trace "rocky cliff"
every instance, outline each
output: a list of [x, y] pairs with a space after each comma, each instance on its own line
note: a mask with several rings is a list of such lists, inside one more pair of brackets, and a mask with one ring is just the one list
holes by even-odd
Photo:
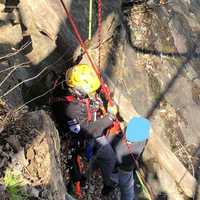
[[[122, 116], [127, 120], [134, 115], [141, 115], [149, 117], [152, 123], [154, 134], [144, 155], [147, 177], [148, 181], [152, 188], [153, 192], [156, 196], [164, 196], [165, 198], [181, 200], [187, 197], [198, 199], [198, 182], [200, 130], [199, 118], [200, 112], [199, 106], [200, 98], [200, 84], [199, 77], [200, 73], [199, 36], [200, 31], [199, 12], [200, 4], [198, 0], [183, 0], [169, 1], [164, 5], [160, 5], [155, 1], [148, 1], [128, 6], [112, 0], [103, 2], [103, 24], [101, 54], [101, 69], [107, 76], [112, 85], [116, 100], [119, 104]], [[22, 0], [12, 14], [1, 13], [0, 30], [0, 66], [2, 71], [10, 67], [18, 66], [5, 73], [1, 73], [1, 96], [6, 96], [9, 103], [13, 107], [19, 106], [52, 88], [52, 81], [55, 73], [60, 73], [68, 66], [76, 62], [78, 57], [81, 53], [80, 46], [75, 37], [60, 1], [50, 0], [38, 1]], [[71, 1], [65, 0], [65, 4], [75, 19], [83, 39], [87, 41], [88, 33], [88, 1], [84, 0]], [[93, 36], [89, 51], [94, 61], [98, 64], [97, 21], [97, 5], [95, 1], [94, 6], [92, 36]], [[28, 105], [35, 110], [38, 105], [47, 104], [47, 98], [40, 98], [40, 100]], [[21, 84], [16, 89], [7, 94], [7, 92], [17, 84]], [[84, 57], [81, 62], [89, 62]], [[2, 12], [5, 6], [0, 3]]]
[[[57, 199], [64, 200], [66, 192], [61, 170], [60, 159], [60, 141], [58, 133], [53, 122], [48, 115], [48, 114], [43, 111], [36, 111], [19, 115], [9, 122], [0, 135], [1, 140], [0, 147], [1, 164], [0, 169], [2, 180], [0, 184], [6, 186], [5, 190], [1, 187], [0, 193], [6, 192], [10, 199], [30, 199], [34, 198], [39, 199]], [[5, 197], [5, 195], [1, 195], [1, 199]]]

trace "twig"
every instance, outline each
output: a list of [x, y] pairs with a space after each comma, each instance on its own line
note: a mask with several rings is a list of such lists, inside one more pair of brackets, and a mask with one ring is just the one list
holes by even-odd
[[5, 93], [1, 96], [0, 95], [0, 99], [6, 96], [18, 87], [24, 83], [28, 82], [37, 78], [46, 71], [49, 67], [48, 66], [46, 67], [37, 74], [37, 75], [30, 78], [24, 80], [19, 83]]
[[16, 69], [17, 68], [15, 68], [11, 70], [0, 84], [0, 88], [3, 84], [11, 75]]
[[27, 47], [33, 42], [31, 41], [26, 43], [22, 46], [22, 47], [15, 52], [14, 53], [10, 53], [4, 56], [0, 57], [0, 60], [13, 56], [19, 53]]
[[6, 96], [18, 87], [24, 83], [31, 81], [37, 78], [41, 75], [49, 68], [53, 65], [57, 64], [64, 56], [66, 51], [65, 51], [62, 56], [61, 56], [53, 63], [48, 65], [40, 71], [37, 75], [30, 78], [24, 80], [19, 83], [5, 93], [1, 96], [0, 95], [0, 99], [1, 99]]
[[93, 50], [103, 46], [104, 44], [105, 43], [113, 38], [113, 35], [112, 35], [108, 37], [102, 41], [100, 45], [98, 45], [91, 47], [91, 50]]
[[11, 110], [7, 113], [6, 114], [6, 115], [1, 123], [0, 132], [1, 134], [3, 132], [9, 121], [10, 118], [11, 120], [12, 115], [14, 112], [15, 111]]
[[[22, 109], [28, 104], [46, 95], [55, 89], [55, 87], [52, 88], [48, 90], [42, 94], [38, 96], [33, 98], [30, 100], [26, 102], [15, 110], [15, 112], [16, 112]], [[59, 85], [61, 84], [66, 81], [64, 80], [62, 81], [61, 82], [56, 85]]]
[[30, 67], [25, 65], [32, 63], [30, 61], [28, 62], [26, 62], [16, 65], [13, 66], [0, 71], [0, 73], [2, 73], [10, 70], [14, 68], [25, 67]]

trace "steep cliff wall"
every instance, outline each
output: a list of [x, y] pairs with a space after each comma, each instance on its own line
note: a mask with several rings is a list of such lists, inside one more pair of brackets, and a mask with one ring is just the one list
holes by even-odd
[[[157, 196], [165, 194], [169, 199], [183, 199], [187, 196], [198, 199], [198, 177], [194, 179], [198, 172], [200, 133], [199, 115], [200, 89], [199, 73], [200, 57], [199, 35], [200, 31], [199, 14], [200, 5], [198, 0], [187, 1], [183, 0], [171, 1], [162, 7], [153, 1], [148, 1], [148, 4], [139, 4], [121, 9], [118, 1], [114, 1], [103, 1], [103, 25], [101, 55], [101, 68], [111, 81], [116, 100], [120, 106], [120, 112], [126, 121], [134, 115], [148, 116], [151, 120], [154, 132], [144, 155], [146, 161], [148, 180]], [[55, 0], [41, 1], [21, 0], [18, 10], [15, 10], [17, 21], [13, 24], [12, 16], [5, 13], [1, 15], [0, 40], [1, 44], [0, 55], [4, 56], [10, 53], [15, 53], [20, 50], [15, 56], [9, 56], [1, 60], [1, 70], [25, 62], [24, 67], [17, 68], [8, 79], [9, 83], [3, 84], [1, 95], [18, 83], [32, 77], [42, 71], [41, 75], [36, 79], [26, 82], [7, 96], [11, 105], [16, 106], [23, 103], [25, 97], [33, 98], [52, 87], [52, 80], [53, 76], [48, 72], [53, 71], [60, 74], [67, 66], [74, 62], [80, 54], [80, 45], [76, 40], [60, 2]], [[65, 4], [75, 19], [82, 36], [86, 41], [88, 33], [88, 1], [84, 0], [71, 1], [65, 0]], [[98, 64], [97, 33], [97, 10], [95, 10], [93, 26], [93, 39], [89, 51], [94, 61]], [[20, 41], [29, 36], [31, 46], [30, 50], [22, 51]], [[1, 80], [5, 79], [8, 74], [1, 74]], [[85, 57], [81, 62], [89, 62]], [[39, 103], [45, 104], [48, 102], [43, 100]], [[94, 10], [98, 6], [94, 4]], [[1, 8], [3, 11], [3, 4], [1, 4]]]
[[[150, 142], [148, 148], [151, 152], [152, 161], [146, 158], [147, 167], [154, 166], [156, 170], [155, 174], [158, 178], [161, 188], [157, 185], [152, 187], [158, 192], [159, 190], [168, 193], [168, 198], [173, 199], [183, 199], [176, 187], [176, 184], [180, 186], [185, 178], [188, 185], [181, 186], [187, 196], [198, 195], [194, 192], [197, 188], [192, 180], [198, 170], [200, 129], [198, 121], [199, 115], [199, 61], [199, 25], [197, 8], [199, 5], [197, 1], [177, 1], [171, 2], [161, 7], [156, 4], [144, 5], [146, 4], [135, 5], [130, 9], [124, 9], [124, 17], [121, 17], [121, 24], [120, 33], [116, 34], [116, 43], [113, 43], [113, 50], [110, 54], [110, 58], [105, 63], [107, 75], [114, 81], [114, 87], [118, 88], [120, 92], [116, 97], [119, 103], [123, 98], [119, 95], [123, 93], [135, 109], [132, 113], [133, 115], [137, 110], [137, 114], [148, 116], [152, 122], [154, 132], [153, 137], [162, 141], [158, 146], [159, 141], [154, 141]], [[174, 163], [175, 158], [170, 161], [170, 154], [167, 153], [167, 149], [161, 147], [164, 146], [171, 150], [175, 156], [181, 163]], [[130, 117], [128, 104], [122, 104], [125, 116]], [[191, 179], [184, 174], [187, 170], [192, 174]], [[186, 168], [181, 170], [178, 166], [182, 163]], [[150, 179], [153, 184], [158, 181]], [[173, 177], [170, 181], [168, 173]], [[174, 178], [176, 181], [172, 183]]]

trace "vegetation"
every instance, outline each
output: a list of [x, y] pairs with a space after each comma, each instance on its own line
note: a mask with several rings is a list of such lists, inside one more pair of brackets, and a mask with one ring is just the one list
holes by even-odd
[[23, 180], [22, 176], [19, 172], [11, 170], [12, 169], [7, 169], [5, 173], [5, 175], [3, 179], [3, 183], [6, 187], [7, 191], [9, 195], [10, 200], [25, 200], [27, 199], [27, 195], [25, 193], [22, 189], [23, 184]]

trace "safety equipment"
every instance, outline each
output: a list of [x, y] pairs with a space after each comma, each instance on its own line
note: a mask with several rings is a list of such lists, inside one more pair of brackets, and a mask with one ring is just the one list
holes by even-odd
[[131, 119], [128, 124], [127, 127], [125, 134], [126, 136], [126, 140], [129, 142], [139, 142], [144, 141], [149, 138], [150, 134], [150, 121], [148, 119], [141, 117], [135, 117]]
[[92, 66], [85, 64], [78, 64], [67, 70], [66, 75], [66, 83], [68, 86], [77, 90], [85, 95], [86, 94], [90, 96], [91, 95], [99, 89], [101, 84], [99, 78], [96, 73], [92, 67]]
[[80, 130], [80, 125], [76, 119], [71, 119], [73, 120], [68, 120], [67, 123], [69, 128], [72, 133], [79, 134]]
[[111, 105], [108, 103], [107, 109], [109, 113], [110, 113], [115, 116], [118, 112], [118, 110], [117, 105], [113, 104], [114, 105]]

